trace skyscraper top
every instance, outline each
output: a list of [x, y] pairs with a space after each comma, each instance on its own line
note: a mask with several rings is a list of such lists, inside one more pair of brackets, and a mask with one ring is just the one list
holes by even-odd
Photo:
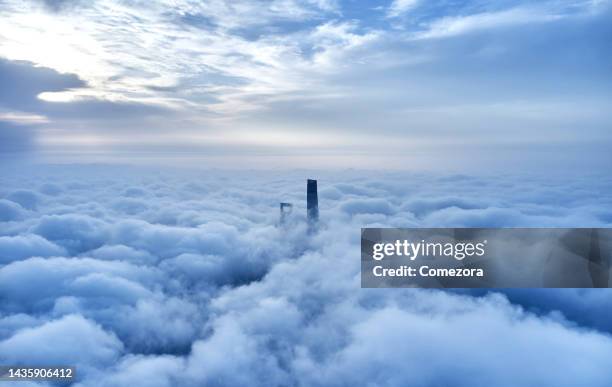
[[311, 179], [307, 179], [307, 215], [309, 223], [311, 226], [317, 223], [319, 218], [318, 199], [317, 184], [317, 180]]

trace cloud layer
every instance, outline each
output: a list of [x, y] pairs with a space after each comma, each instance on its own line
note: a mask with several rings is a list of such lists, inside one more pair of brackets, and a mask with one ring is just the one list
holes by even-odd
[[[73, 165], [69, 166], [23, 167], [2, 173], [0, 255], [0, 363], [48, 363], [77, 365], [80, 377], [78, 386], [266, 385], [342, 386], [369, 383], [375, 385], [542, 386], [608, 386], [611, 380], [607, 366], [612, 355], [609, 290], [579, 290], [445, 291], [409, 289], [359, 289], [359, 228], [369, 226], [611, 226], [610, 182], [598, 176], [479, 176], [365, 172], [315, 173], [228, 172]], [[322, 226], [316, 234], [308, 235], [304, 221], [305, 177], [319, 177]], [[278, 202], [291, 201], [296, 207], [286, 226], [278, 227]]]

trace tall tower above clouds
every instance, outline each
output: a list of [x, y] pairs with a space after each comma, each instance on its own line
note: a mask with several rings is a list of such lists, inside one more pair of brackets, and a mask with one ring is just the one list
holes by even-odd
[[317, 184], [317, 180], [309, 179], [307, 181], [307, 216], [309, 225], [314, 226], [318, 222], [319, 216], [318, 199]]

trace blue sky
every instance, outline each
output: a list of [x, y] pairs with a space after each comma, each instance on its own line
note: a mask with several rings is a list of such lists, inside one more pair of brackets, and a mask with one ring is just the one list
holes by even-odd
[[318, 165], [363, 166], [450, 166], [463, 163], [482, 165], [496, 161], [501, 166], [521, 162], [529, 166], [545, 163], [602, 168], [611, 161], [606, 152], [612, 141], [610, 129], [611, 13], [609, 1], [432, 1], [404, 0], [363, 2], [324, 0], [227, 1], [24, 1], [0, 0], [0, 152], [16, 156], [70, 159], [127, 160], [138, 155], [152, 160], [168, 154], [206, 156], [213, 166], [235, 165], [236, 159], [254, 165], [310, 166], [315, 154]]

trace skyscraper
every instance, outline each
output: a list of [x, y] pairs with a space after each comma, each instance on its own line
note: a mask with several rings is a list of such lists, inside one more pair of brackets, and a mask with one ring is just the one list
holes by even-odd
[[317, 224], [319, 216], [318, 201], [317, 184], [317, 180], [309, 179], [307, 181], [307, 215], [308, 221], [311, 226]]

